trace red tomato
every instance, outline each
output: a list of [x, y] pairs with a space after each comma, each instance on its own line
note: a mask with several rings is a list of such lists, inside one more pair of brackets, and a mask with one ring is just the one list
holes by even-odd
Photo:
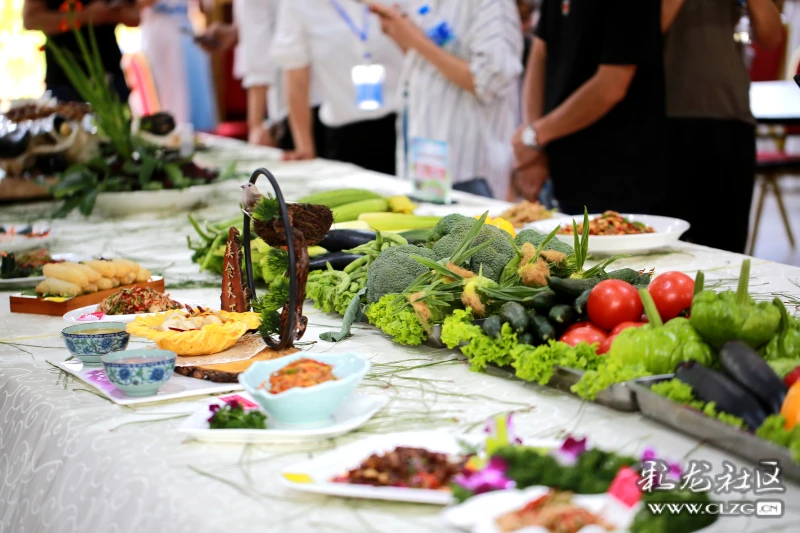
[[784, 382], [790, 389], [796, 382], [800, 381], [800, 365], [784, 377]]
[[602, 343], [606, 338], [605, 332], [590, 324], [587, 326], [576, 328], [566, 332], [559, 340], [573, 347], [584, 341], [589, 345]]
[[608, 336], [605, 341], [600, 344], [597, 350], [597, 355], [603, 355], [609, 352], [612, 344], [614, 340], [617, 336], [617, 334], [613, 334]]
[[618, 334], [622, 331], [629, 328], [636, 328], [649, 324], [646, 322], [632, 322], [626, 321], [628, 322], [623, 322], [619, 324], [611, 331], [610, 335], [614, 336]]
[[576, 329], [589, 328], [593, 329], [604, 336], [608, 335], [606, 331], [598, 327], [590, 322], [580, 322], [572, 325], [567, 328], [564, 332], [564, 334], [568, 333]]
[[636, 289], [629, 283], [619, 280], [608, 279], [601, 282], [592, 289], [587, 305], [588, 316], [593, 323], [607, 330], [611, 330], [618, 325], [627, 321], [631, 322], [638, 321], [643, 311], [643, 305]]
[[660, 314], [662, 321], [666, 322], [678, 316], [683, 311], [691, 307], [694, 291], [694, 280], [687, 275], [680, 272], [667, 272], [655, 278], [649, 287], [649, 291]]

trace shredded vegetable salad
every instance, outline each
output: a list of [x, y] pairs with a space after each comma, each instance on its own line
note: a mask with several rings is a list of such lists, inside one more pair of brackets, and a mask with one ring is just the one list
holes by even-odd
[[[590, 221], [589, 226], [589, 234], [600, 236], [643, 234], [656, 232], [653, 228], [640, 222], [631, 222], [616, 212], [612, 211], [607, 211], [600, 216]], [[566, 225], [559, 230], [559, 234], [572, 235], [574, 231], [573, 225]], [[583, 230], [583, 223], [577, 225], [579, 235]]]
[[105, 299], [98, 307], [97, 311], [103, 312], [108, 315], [122, 315], [163, 312], [171, 310], [182, 309], [183, 305], [169, 298], [169, 295], [156, 292], [152, 289], [135, 287], [128, 289], [123, 289]]

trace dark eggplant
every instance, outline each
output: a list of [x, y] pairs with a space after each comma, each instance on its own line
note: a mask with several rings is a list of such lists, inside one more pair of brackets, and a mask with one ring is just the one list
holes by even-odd
[[743, 387], [723, 374], [712, 370], [694, 361], [686, 361], [678, 366], [675, 375], [677, 379], [691, 386], [696, 397], [706, 403], [714, 402], [718, 410], [741, 418], [750, 429], [754, 430], [761, 426], [768, 415], [758, 400]]
[[167, 113], [161, 112], [146, 116], [140, 118], [140, 128], [141, 130], [155, 135], [164, 136], [175, 130], [176, 124], [173, 116]]
[[730, 341], [722, 346], [719, 355], [722, 369], [737, 382], [750, 391], [767, 409], [770, 414], [779, 413], [789, 389], [762, 357], [745, 343], [740, 341]]
[[330, 230], [318, 245], [331, 252], [339, 252], [353, 249], [370, 242], [376, 239], [376, 232], [365, 230]]
[[350, 254], [342, 252], [335, 252], [322, 255], [311, 258], [309, 269], [310, 271], [327, 269], [327, 265], [329, 262], [334, 270], [342, 270], [353, 262], [364, 256], [354, 254]]

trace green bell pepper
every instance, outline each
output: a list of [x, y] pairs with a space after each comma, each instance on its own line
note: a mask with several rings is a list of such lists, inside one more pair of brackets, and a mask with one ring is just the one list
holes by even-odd
[[757, 303], [747, 294], [750, 268], [750, 260], [744, 260], [742, 267], [737, 291], [726, 291], [718, 294], [711, 291], [703, 291], [696, 295], [692, 304], [690, 322], [695, 329], [711, 346], [718, 348], [727, 342], [733, 340], [743, 341], [753, 348], [759, 348], [775, 336], [778, 330], [781, 318], [779, 309], [770, 302]]
[[765, 345], [760, 350], [761, 355], [769, 362], [780, 360], [795, 360], [795, 366], [800, 365], [800, 348], [800, 320], [788, 314], [782, 302], [777, 298], [774, 303], [781, 315], [781, 320], [778, 333]]

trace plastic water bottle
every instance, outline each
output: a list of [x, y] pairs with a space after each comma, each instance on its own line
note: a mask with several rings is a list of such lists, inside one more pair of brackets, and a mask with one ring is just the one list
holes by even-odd
[[434, 16], [429, 5], [425, 4], [418, 9], [418, 14], [421, 28], [430, 39], [440, 47], [444, 46], [450, 42], [454, 37], [453, 31], [447, 22], [440, 18]]

